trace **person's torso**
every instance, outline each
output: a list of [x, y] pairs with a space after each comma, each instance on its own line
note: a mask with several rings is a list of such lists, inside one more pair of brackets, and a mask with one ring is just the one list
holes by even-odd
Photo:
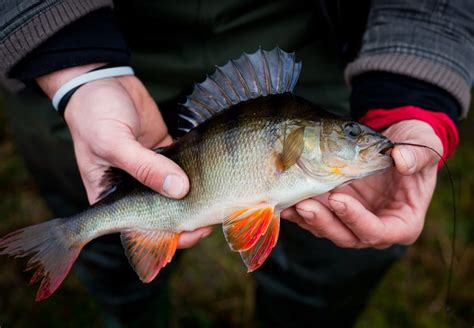
[[185, 95], [191, 93], [193, 84], [203, 81], [214, 69], [215, 65], [224, 65], [228, 60], [238, 58], [242, 52], [252, 53], [260, 47], [269, 50], [277, 46], [286, 51], [295, 51], [297, 59], [303, 61], [303, 69], [295, 93], [317, 104], [337, 112], [347, 113], [348, 90], [343, 81], [344, 61], [342, 57], [339, 40], [335, 40], [334, 18], [324, 16], [326, 8], [322, 8], [321, 2], [308, 0], [304, 1], [284, 0], [272, 1], [230, 0], [217, 1], [205, 0], [163, 1], [150, 0], [137, 1], [122, 0], [116, 2], [115, 11], [122, 30], [132, 51], [132, 63], [139, 77], [144, 81], [166, 117], [168, 112], [175, 112], [177, 103], [184, 100]]

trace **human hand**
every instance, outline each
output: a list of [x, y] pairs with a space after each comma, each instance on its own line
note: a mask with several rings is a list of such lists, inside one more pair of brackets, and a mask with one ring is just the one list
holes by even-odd
[[[72, 136], [77, 163], [90, 203], [94, 203], [102, 190], [100, 183], [105, 170], [110, 167], [116, 167], [124, 170], [143, 184], [168, 197], [177, 198], [185, 197], [189, 189], [188, 178], [179, 166], [164, 156], [156, 153], [150, 149], [169, 145], [172, 141], [158, 108], [140, 80], [134, 76], [123, 76], [90, 82], [80, 87], [71, 98], [67, 106], [64, 117]], [[38, 83], [51, 98], [62, 84], [76, 76], [102, 65], [94, 64], [60, 71], [38, 78]], [[191, 247], [201, 238], [210, 234], [212, 228], [206, 227], [182, 234], [178, 247], [183, 248]]]
[[[353, 248], [361, 248], [372, 247], [382, 249], [395, 244], [408, 245], [414, 243], [421, 233], [426, 213], [436, 184], [438, 156], [428, 149], [405, 146], [395, 146], [391, 153], [395, 163], [395, 168], [383, 174], [357, 180], [348, 185], [337, 188], [330, 192], [311, 199], [307, 199], [284, 211], [281, 216], [294, 222], [318, 237], [327, 238], [340, 247]], [[430, 125], [422, 121], [416, 120], [408, 120], [394, 124], [382, 133], [395, 142], [405, 142], [416, 143], [432, 147], [441, 154], [443, 153], [442, 143]]]

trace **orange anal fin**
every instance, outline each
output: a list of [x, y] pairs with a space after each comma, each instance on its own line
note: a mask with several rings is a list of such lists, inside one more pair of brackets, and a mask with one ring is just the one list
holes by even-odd
[[223, 222], [223, 228], [225, 237], [231, 249], [235, 251], [244, 251], [254, 246], [261, 236], [264, 234], [268, 227], [273, 216], [273, 206], [268, 205], [254, 208], [248, 208], [236, 211]]
[[280, 221], [279, 217], [274, 216], [272, 219], [265, 234], [261, 237], [253, 247], [245, 251], [241, 251], [240, 253], [243, 261], [247, 267], [247, 272], [251, 272], [257, 269], [262, 265], [269, 255], [271, 251], [276, 244], [278, 239], [280, 225]]
[[180, 233], [154, 230], [127, 230], [121, 232], [121, 240], [130, 264], [138, 275], [142, 282], [147, 283], [151, 282], [165, 265], [170, 262], [175, 253], [178, 243]]

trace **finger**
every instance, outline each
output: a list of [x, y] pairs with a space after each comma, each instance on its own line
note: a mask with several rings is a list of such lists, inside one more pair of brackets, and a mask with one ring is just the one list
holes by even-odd
[[404, 175], [410, 175], [420, 171], [425, 168], [429, 166], [434, 166], [438, 163], [439, 158], [432, 150], [424, 148], [411, 146], [396, 146], [392, 152], [392, 156], [395, 162], [396, 167], [399, 172]]
[[309, 228], [308, 230], [317, 236], [327, 238], [337, 245], [341, 247], [359, 248], [361, 244], [359, 240], [327, 207], [318, 201], [313, 199], [308, 199], [301, 202], [296, 205], [296, 211], [302, 218]]
[[297, 212], [294, 206], [286, 209], [281, 212], [281, 218], [285, 219], [292, 222], [299, 224], [304, 223], [304, 221], [300, 215]]
[[186, 175], [179, 166], [169, 159], [162, 155], [158, 154], [153, 151], [143, 147], [141, 144], [134, 140], [123, 141], [119, 149], [116, 149], [111, 155], [111, 162], [118, 167], [123, 169], [143, 184], [164, 195], [173, 198], [181, 198], [185, 196], [189, 189], [189, 182]]
[[200, 228], [190, 232], [183, 232], [180, 236], [178, 244], [178, 249], [182, 249], [189, 248], [193, 246], [199, 242], [199, 240], [209, 236], [212, 232], [212, 227], [208, 226], [210, 227], [206, 227]]
[[330, 195], [329, 200], [329, 205], [337, 216], [347, 228], [351, 230], [354, 235], [366, 246], [375, 247], [387, 244], [387, 236], [385, 226], [383, 221], [379, 219], [376, 215], [369, 211], [358, 201], [354, 198], [346, 194], [335, 193]]
[[169, 135], [167, 135], [164, 139], [159, 141], [159, 142], [154, 144], [152, 148], [153, 149], [159, 148], [166, 147], [172, 144], [173, 142], [173, 138]]
[[297, 212], [295, 207], [290, 208], [286, 209], [281, 213], [281, 218], [282, 218], [297, 224], [297, 225], [303, 229], [308, 231], [317, 237], [322, 237], [319, 235], [314, 231], [312, 231], [312, 227], [306, 223], [304, 219]]
[[332, 194], [329, 198], [329, 204], [337, 216], [357, 237], [361, 242], [367, 246], [382, 249], [395, 244], [409, 245], [414, 243], [419, 237], [423, 229], [424, 223], [424, 215], [420, 215], [406, 210], [406, 207], [401, 206], [397, 206], [398, 215], [383, 215], [379, 217], [368, 210], [356, 199], [346, 194]]

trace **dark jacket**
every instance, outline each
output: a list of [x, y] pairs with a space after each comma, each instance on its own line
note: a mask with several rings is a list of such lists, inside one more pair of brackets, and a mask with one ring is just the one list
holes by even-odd
[[[379, 71], [400, 74], [427, 82], [446, 91], [455, 99], [462, 110], [459, 116], [465, 116], [470, 102], [470, 90], [474, 74], [474, 2], [470, 0], [453, 0], [449, 1], [429, 0], [417, 1], [395, 0], [372, 0], [370, 7], [368, 22], [358, 56], [347, 65], [345, 72], [346, 82], [351, 84], [355, 77], [368, 72]], [[0, 4], [0, 74], [4, 80], [18, 63], [36, 48], [67, 25], [100, 8], [112, 7], [113, 3], [109, 0], [52, 0], [48, 1], [25, 0], [21, 1], [5, 1]], [[263, 8], [265, 3], [248, 3], [244, 1], [218, 1], [218, 7], [205, 8], [206, 1], [188, 1], [175, 6], [182, 9], [177, 12], [169, 11], [169, 21], [179, 21], [181, 17], [193, 17], [189, 12], [200, 11], [200, 17], [196, 16], [196, 22], [182, 21], [191, 32], [197, 32], [204, 26], [212, 26], [211, 31], [218, 39], [221, 29], [241, 27], [251, 24], [271, 25], [283, 17], [266, 17], [266, 11], [254, 10], [254, 7]], [[351, 1], [309, 1], [305, 2], [295, 2], [296, 6], [310, 6], [317, 12], [315, 28], [323, 26], [327, 30], [323, 33], [333, 33], [342, 52], [350, 54], [362, 33], [358, 31], [360, 23], [365, 24], [363, 15], [360, 20], [350, 16], [361, 14], [350, 5]], [[266, 4], [276, 9], [270, 12], [277, 13], [280, 5], [282, 14], [293, 14], [278, 1]], [[116, 1], [117, 8], [133, 8], [132, 1]], [[138, 1], [152, 7], [159, 1]], [[238, 19], [228, 20], [231, 14]], [[235, 28], [235, 33], [239, 33], [239, 29]], [[358, 2], [362, 8], [362, 2]]]

